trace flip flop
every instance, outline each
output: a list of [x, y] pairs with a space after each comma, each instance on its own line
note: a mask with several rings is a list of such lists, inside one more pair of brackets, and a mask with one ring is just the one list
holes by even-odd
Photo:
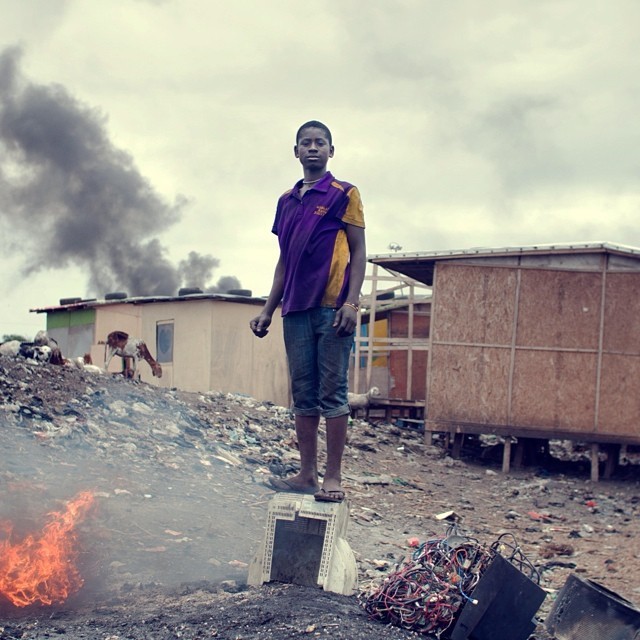
[[308, 495], [313, 495], [318, 491], [318, 487], [310, 487], [302, 488], [295, 485], [286, 479], [278, 478], [273, 476], [268, 478], [268, 487], [278, 492], [286, 492], [303, 494]]
[[345, 497], [345, 492], [341, 490], [331, 490], [327, 491], [322, 488], [314, 494], [315, 501], [327, 502], [340, 503], [344, 501]]

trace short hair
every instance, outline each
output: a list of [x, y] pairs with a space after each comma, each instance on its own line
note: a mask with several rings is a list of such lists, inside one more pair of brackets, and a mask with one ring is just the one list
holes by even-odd
[[331, 133], [329, 129], [326, 125], [321, 122], [314, 120], [307, 122], [300, 126], [296, 134], [296, 145], [300, 138], [302, 131], [308, 128], [317, 128], [323, 130], [326, 134], [329, 144], [332, 145], [332, 137]]

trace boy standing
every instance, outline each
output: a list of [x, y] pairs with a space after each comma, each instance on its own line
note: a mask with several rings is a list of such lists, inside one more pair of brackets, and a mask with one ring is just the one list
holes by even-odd
[[[331, 132], [322, 122], [311, 121], [302, 125], [297, 132], [294, 153], [303, 167], [303, 178], [279, 198], [272, 232], [278, 236], [280, 251], [271, 290], [262, 312], [249, 323], [256, 337], [265, 337], [278, 304], [282, 302], [284, 338], [290, 373], [296, 431], [300, 455], [300, 472], [288, 479], [270, 478], [269, 482], [274, 490], [313, 494], [320, 501], [341, 502], [345, 496], [341, 481], [341, 469], [350, 412], [347, 398], [348, 386], [348, 368], [359, 306], [359, 297], [365, 273], [366, 257], [363, 209], [358, 189], [349, 183], [335, 179], [327, 169], [328, 160], [334, 155]], [[318, 484], [317, 441], [320, 416], [326, 420], [327, 460], [322, 486]]]

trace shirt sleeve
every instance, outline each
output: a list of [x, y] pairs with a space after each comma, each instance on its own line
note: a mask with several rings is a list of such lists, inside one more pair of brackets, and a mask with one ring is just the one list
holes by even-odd
[[347, 192], [348, 202], [344, 216], [341, 218], [344, 223], [363, 228], [365, 227], [363, 206], [358, 189], [354, 186]]

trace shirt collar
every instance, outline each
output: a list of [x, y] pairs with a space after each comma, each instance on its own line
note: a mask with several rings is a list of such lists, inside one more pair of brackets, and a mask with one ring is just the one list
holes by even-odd
[[[328, 189], [330, 184], [334, 179], [331, 173], [328, 170], [325, 175], [317, 182], [311, 185], [310, 186], [310, 190], [317, 189], [326, 192]], [[303, 179], [299, 179], [295, 184], [292, 193], [298, 193], [300, 188], [303, 186]]]

